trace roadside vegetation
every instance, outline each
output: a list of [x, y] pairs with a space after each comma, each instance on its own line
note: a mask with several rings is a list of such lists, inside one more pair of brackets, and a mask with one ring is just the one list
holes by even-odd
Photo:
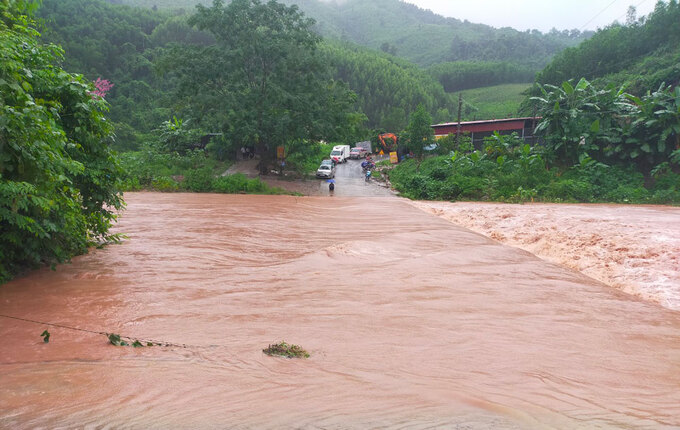
[[582, 79], [577, 83], [565, 82], [559, 87], [549, 85], [541, 86], [542, 96], [535, 98], [540, 119], [536, 130], [542, 141], [533, 147], [515, 135], [495, 135], [486, 139], [482, 150], [475, 150], [467, 139], [457, 143], [454, 134], [438, 141], [438, 150], [449, 154], [420, 161], [423, 142], [428, 143], [431, 137], [422, 137], [409, 141], [409, 148], [416, 158], [401, 164], [389, 173], [392, 185], [405, 196], [418, 199], [524, 201], [648, 203], [680, 203], [680, 87], [671, 88], [664, 85], [642, 97], [636, 97], [612, 86], [601, 89]]
[[284, 190], [269, 186], [259, 178], [250, 178], [240, 173], [222, 176], [231, 163], [217, 160], [208, 156], [201, 150], [195, 150], [182, 155], [175, 153], [162, 153], [151, 147], [146, 147], [142, 150], [133, 152], [126, 152], [119, 155], [121, 167], [123, 172], [120, 190], [127, 191], [147, 190], [165, 192], [189, 191], [196, 192], [235, 193], [262, 194], [290, 194]]
[[546, 162], [544, 148], [537, 146], [532, 148], [517, 137], [505, 135], [487, 138], [483, 150], [472, 150], [469, 141], [451, 155], [429, 156], [419, 165], [416, 159], [407, 160], [388, 172], [393, 187], [406, 197], [413, 199], [442, 200], [495, 201], [518, 203], [533, 201], [552, 202], [598, 202], [676, 204], [680, 203], [680, 175], [669, 170], [658, 170], [652, 177], [652, 185], [646, 185], [645, 177], [632, 167], [612, 166], [587, 158], [572, 166], [564, 168], [552, 167]]

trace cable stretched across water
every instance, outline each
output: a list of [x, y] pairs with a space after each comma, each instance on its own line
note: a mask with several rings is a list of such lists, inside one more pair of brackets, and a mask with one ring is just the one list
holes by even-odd
[[[52, 323], [34, 320], [26, 318], [17, 317], [8, 315], [0, 314], [0, 317], [38, 324], [61, 328], [69, 330], [78, 331], [94, 334], [108, 336], [114, 333], [92, 330], [69, 326], [62, 324]], [[203, 347], [194, 345], [182, 344], [170, 342], [126, 336], [122, 335], [118, 335], [120, 338], [138, 341], [159, 346], [170, 346], [184, 348], [203, 348]]]

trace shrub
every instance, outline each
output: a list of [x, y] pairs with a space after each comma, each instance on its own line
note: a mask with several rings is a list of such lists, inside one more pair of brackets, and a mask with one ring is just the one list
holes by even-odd
[[177, 191], [179, 188], [179, 183], [170, 177], [166, 176], [163, 176], [155, 178], [151, 181], [151, 188], [157, 191], [167, 192], [172, 191]]
[[204, 168], [195, 169], [187, 171], [182, 182], [182, 187], [187, 190], [197, 192], [208, 192], [213, 190], [214, 175], [212, 171], [209, 167], [202, 167]]
[[231, 175], [220, 177], [213, 181], [213, 189], [215, 192], [226, 193], [242, 193], [265, 194], [287, 194], [287, 192], [279, 188], [270, 187], [264, 182], [258, 178], [250, 179], [240, 173]]
[[574, 179], [558, 179], [551, 182], [542, 188], [542, 196], [550, 200], [558, 199], [572, 201], [588, 202], [592, 200], [593, 194], [591, 184], [585, 181]]

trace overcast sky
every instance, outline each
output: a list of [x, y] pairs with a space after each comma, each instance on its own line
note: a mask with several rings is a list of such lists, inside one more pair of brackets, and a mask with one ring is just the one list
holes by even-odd
[[614, 21], [625, 22], [628, 6], [636, 6], [638, 17], [646, 15], [653, 10], [657, 0], [403, 0], [409, 3], [415, 4], [424, 9], [428, 9], [440, 15], [498, 27], [511, 27], [519, 30], [536, 29], [545, 32], [554, 27], [560, 30], [566, 29], [593, 30], [606, 26]]

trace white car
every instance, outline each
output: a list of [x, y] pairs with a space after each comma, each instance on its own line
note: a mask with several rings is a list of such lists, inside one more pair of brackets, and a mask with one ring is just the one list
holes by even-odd
[[335, 174], [335, 167], [331, 164], [332, 165], [326, 164], [321, 164], [317, 170], [316, 175], [317, 177], [322, 178], [333, 178]]

